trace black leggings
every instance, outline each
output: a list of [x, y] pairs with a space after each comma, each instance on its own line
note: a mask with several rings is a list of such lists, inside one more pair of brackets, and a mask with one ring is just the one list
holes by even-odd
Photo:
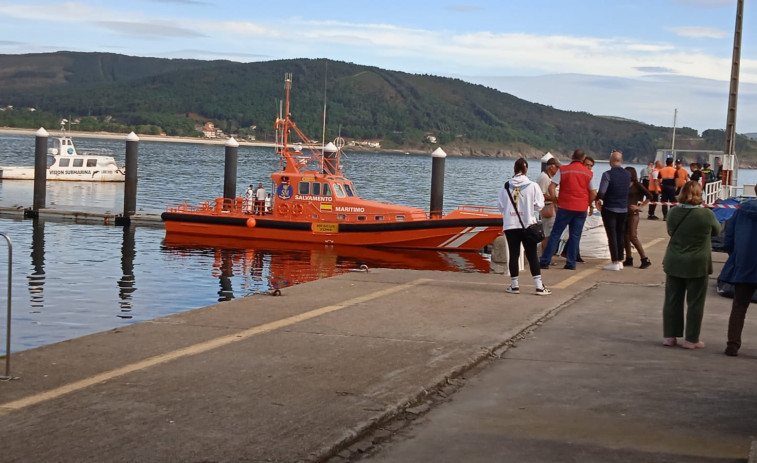
[[525, 234], [525, 230], [521, 228], [515, 229], [505, 230], [505, 234], [508, 246], [509, 253], [508, 266], [511, 278], [519, 276], [519, 267], [518, 262], [520, 255], [521, 243], [525, 251], [525, 256], [530, 268], [532, 276], [540, 275], [540, 264], [537, 252], [537, 243], [530, 243], [524, 240]]
[[623, 260], [624, 249], [625, 245], [625, 233], [627, 216], [627, 212], [617, 213], [603, 209], [601, 212], [603, 223], [607, 235], [609, 248], [612, 262], [618, 262]]

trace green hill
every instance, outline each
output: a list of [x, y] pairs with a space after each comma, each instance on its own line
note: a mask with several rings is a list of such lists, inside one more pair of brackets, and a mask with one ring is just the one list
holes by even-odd
[[[602, 157], [613, 148], [622, 148], [628, 160], [645, 160], [654, 155], [655, 149], [669, 145], [671, 129], [613, 117], [599, 117], [581, 112], [564, 111], [540, 104], [531, 103], [500, 91], [450, 78], [412, 74], [323, 59], [303, 59], [248, 63], [130, 57], [116, 54], [59, 52], [50, 54], [0, 55], [0, 107], [13, 106], [14, 110], [0, 112], [0, 125], [27, 127], [55, 127], [62, 116], [81, 120], [77, 130], [135, 131], [143, 134], [197, 135], [197, 121], [211, 121], [226, 133], [272, 140], [274, 119], [283, 95], [283, 74], [293, 72], [292, 114], [301, 130], [320, 139], [324, 100], [328, 103], [327, 140], [338, 135], [355, 140], [380, 140], [383, 148], [431, 149], [425, 140], [430, 133], [450, 153], [493, 155], [537, 154], [549, 151], [566, 155], [578, 147]], [[677, 132], [698, 149], [722, 149], [723, 131], [706, 131], [701, 138], [694, 129], [679, 128]], [[739, 135], [736, 150], [742, 155], [757, 155], [757, 143]], [[33, 112], [21, 108], [35, 108]]]

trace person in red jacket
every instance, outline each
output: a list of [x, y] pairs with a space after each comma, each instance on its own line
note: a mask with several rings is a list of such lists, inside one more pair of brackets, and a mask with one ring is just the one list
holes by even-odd
[[[570, 164], [562, 166], [558, 172], [552, 177], [549, 192], [558, 208], [556, 218], [546, 247], [540, 259], [541, 268], [547, 269], [558, 247], [562, 233], [567, 226], [570, 235], [567, 246], [565, 269], [575, 270], [580, 240], [589, 206], [596, 199], [597, 191], [593, 189], [591, 181], [593, 177], [592, 171], [584, 166], [583, 162], [585, 155], [583, 150], [578, 149], [573, 152]], [[555, 193], [559, 184], [560, 186], [559, 194]]]

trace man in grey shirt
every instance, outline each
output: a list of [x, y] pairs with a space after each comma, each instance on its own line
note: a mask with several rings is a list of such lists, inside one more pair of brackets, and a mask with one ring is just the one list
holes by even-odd
[[559, 169], [561, 164], [556, 158], [552, 157], [547, 161], [545, 170], [541, 172], [536, 182], [540, 187], [544, 196], [545, 201], [545, 205], [542, 211], [541, 217], [545, 238], [542, 242], [542, 249], [546, 248], [546, 243], [555, 222], [556, 210], [553, 203], [554, 198], [549, 193], [549, 187], [552, 178]]

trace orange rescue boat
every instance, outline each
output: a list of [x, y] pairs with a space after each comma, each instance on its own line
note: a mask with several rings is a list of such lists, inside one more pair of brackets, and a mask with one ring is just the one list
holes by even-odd
[[[162, 216], [168, 236], [176, 234], [233, 238], [344, 245], [468, 251], [478, 250], [491, 243], [502, 231], [502, 217], [495, 207], [473, 206], [460, 206], [445, 216], [440, 212], [429, 213], [419, 208], [368, 200], [359, 197], [352, 182], [342, 176], [340, 159], [343, 142], [339, 139], [327, 145], [321, 150], [298, 129], [289, 112], [289, 93], [291, 86], [291, 73], [285, 79], [285, 112], [277, 118], [275, 125], [277, 134], [276, 151], [281, 157], [281, 169], [271, 175], [274, 187], [274, 195], [269, 214], [254, 215], [243, 198], [218, 198], [193, 207], [185, 203], [169, 205]], [[290, 131], [299, 136], [299, 141], [290, 145]]]

